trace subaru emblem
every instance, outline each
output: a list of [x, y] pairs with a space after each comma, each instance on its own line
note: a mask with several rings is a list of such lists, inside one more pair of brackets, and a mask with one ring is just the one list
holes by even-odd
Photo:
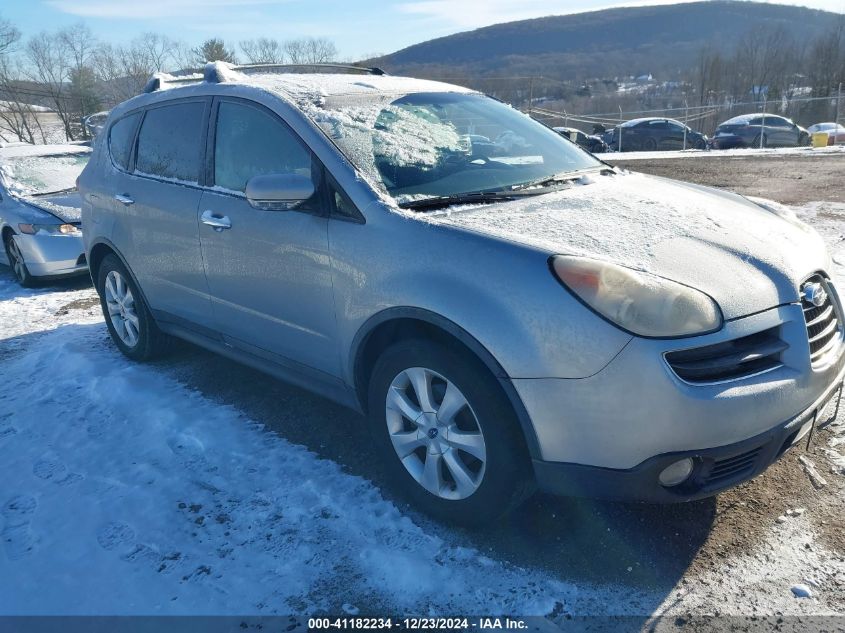
[[828, 295], [821, 283], [815, 282], [804, 284], [803, 291], [803, 299], [816, 307], [819, 307], [827, 303]]

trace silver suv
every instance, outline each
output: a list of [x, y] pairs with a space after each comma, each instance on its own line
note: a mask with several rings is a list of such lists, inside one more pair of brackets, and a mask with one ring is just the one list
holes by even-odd
[[844, 380], [842, 306], [828, 272], [832, 266], [820, 236], [793, 217], [736, 195], [613, 169], [523, 114], [493, 99], [457, 86], [378, 74], [301, 74], [279, 67], [238, 68], [217, 64], [198, 76], [154, 78], [147, 92], [113, 109], [79, 183], [88, 261], [114, 343], [131, 359], [148, 360], [176, 335], [369, 414], [376, 446], [400, 490], [437, 518], [482, 524], [513, 508], [537, 487], [554, 493], [667, 502], [705, 497], [759, 474], [827, 417]]

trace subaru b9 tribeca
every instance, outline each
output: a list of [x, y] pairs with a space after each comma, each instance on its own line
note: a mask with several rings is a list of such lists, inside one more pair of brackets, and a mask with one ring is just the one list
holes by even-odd
[[702, 498], [756, 476], [807, 434], [836, 403], [844, 375], [842, 309], [824, 243], [813, 230], [786, 213], [732, 194], [613, 169], [513, 108], [474, 92], [446, 84], [373, 74], [298, 74], [275, 67], [241, 69], [219, 64], [192, 78], [155, 77], [146, 92], [114, 108], [80, 181], [88, 261], [111, 335], [120, 350], [135, 361], [149, 359], [176, 335], [367, 413], [375, 446], [398, 488], [420, 507], [445, 520], [481, 524], [515, 507], [536, 487], [561, 494], [663, 502]]

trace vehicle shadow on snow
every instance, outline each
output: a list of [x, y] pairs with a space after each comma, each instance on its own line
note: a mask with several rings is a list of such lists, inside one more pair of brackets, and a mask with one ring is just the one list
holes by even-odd
[[[664, 506], [602, 502], [586, 499], [560, 498], [538, 494], [505, 520], [483, 531], [451, 529], [451, 538], [488, 555], [522, 567], [542, 569], [563, 581], [624, 585], [665, 596], [675, 587], [709, 536], [717, 512], [714, 499], [685, 504]], [[346, 472], [369, 479], [418, 523], [439, 531], [444, 530], [406, 505], [384, 483], [389, 480], [372, 447], [364, 418], [356, 413], [246, 367], [185, 343], [175, 353], [155, 364], [176, 379], [213, 400], [232, 405], [288, 441], [303, 445], [323, 458], [338, 462]]]
[[[647, 612], [657, 607], [676, 586], [710, 534], [717, 511], [713, 499], [683, 505], [657, 506], [602, 502], [586, 499], [557, 498], [539, 493], [502, 522], [481, 531], [472, 531], [439, 526], [407, 505], [385, 485], [389, 478], [372, 448], [365, 419], [354, 412], [261, 373], [187, 343], [177, 342], [169, 355], [151, 365], [213, 401], [231, 405], [285, 440], [304, 446], [322, 458], [337, 462], [347, 472], [373, 481], [383, 493], [430, 533], [438, 533], [456, 544], [474, 548], [488, 556], [523, 567], [543, 570], [564, 582], [619, 585], [641, 590], [654, 598], [654, 604], [641, 605]], [[7, 271], [0, 267], [0, 298], [39, 294], [43, 292], [71, 292], [90, 286], [86, 277], [58, 281], [33, 289], [20, 289]], [[94, 327], [102, 328], [103, 345], [110, 345], [104, 325], [62, 325], [67, 334]], [[43, 333], [34, 332], [4, 341], [4, 347], [18, 343], [36, 343]]]
[[73, 276], [40, 280], [36, 279], [32, 288], [24, 288], [19, 285], [10, 267], [0, 262], [0, 294], [5, 295], [15, 295], [20, 296], [49, 292], [63, 292], [80, 290], [92, 287], [91, 279], [87, 273]]

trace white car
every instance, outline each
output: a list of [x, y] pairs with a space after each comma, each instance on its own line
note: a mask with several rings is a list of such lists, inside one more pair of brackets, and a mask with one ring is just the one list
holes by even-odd
[[845, 144], [845, 126], [832, 122], [825, 122], [812, 125], [807, 130], [812, 134], [819, 132], [824, 132], [828, 134], [828, 145]]

